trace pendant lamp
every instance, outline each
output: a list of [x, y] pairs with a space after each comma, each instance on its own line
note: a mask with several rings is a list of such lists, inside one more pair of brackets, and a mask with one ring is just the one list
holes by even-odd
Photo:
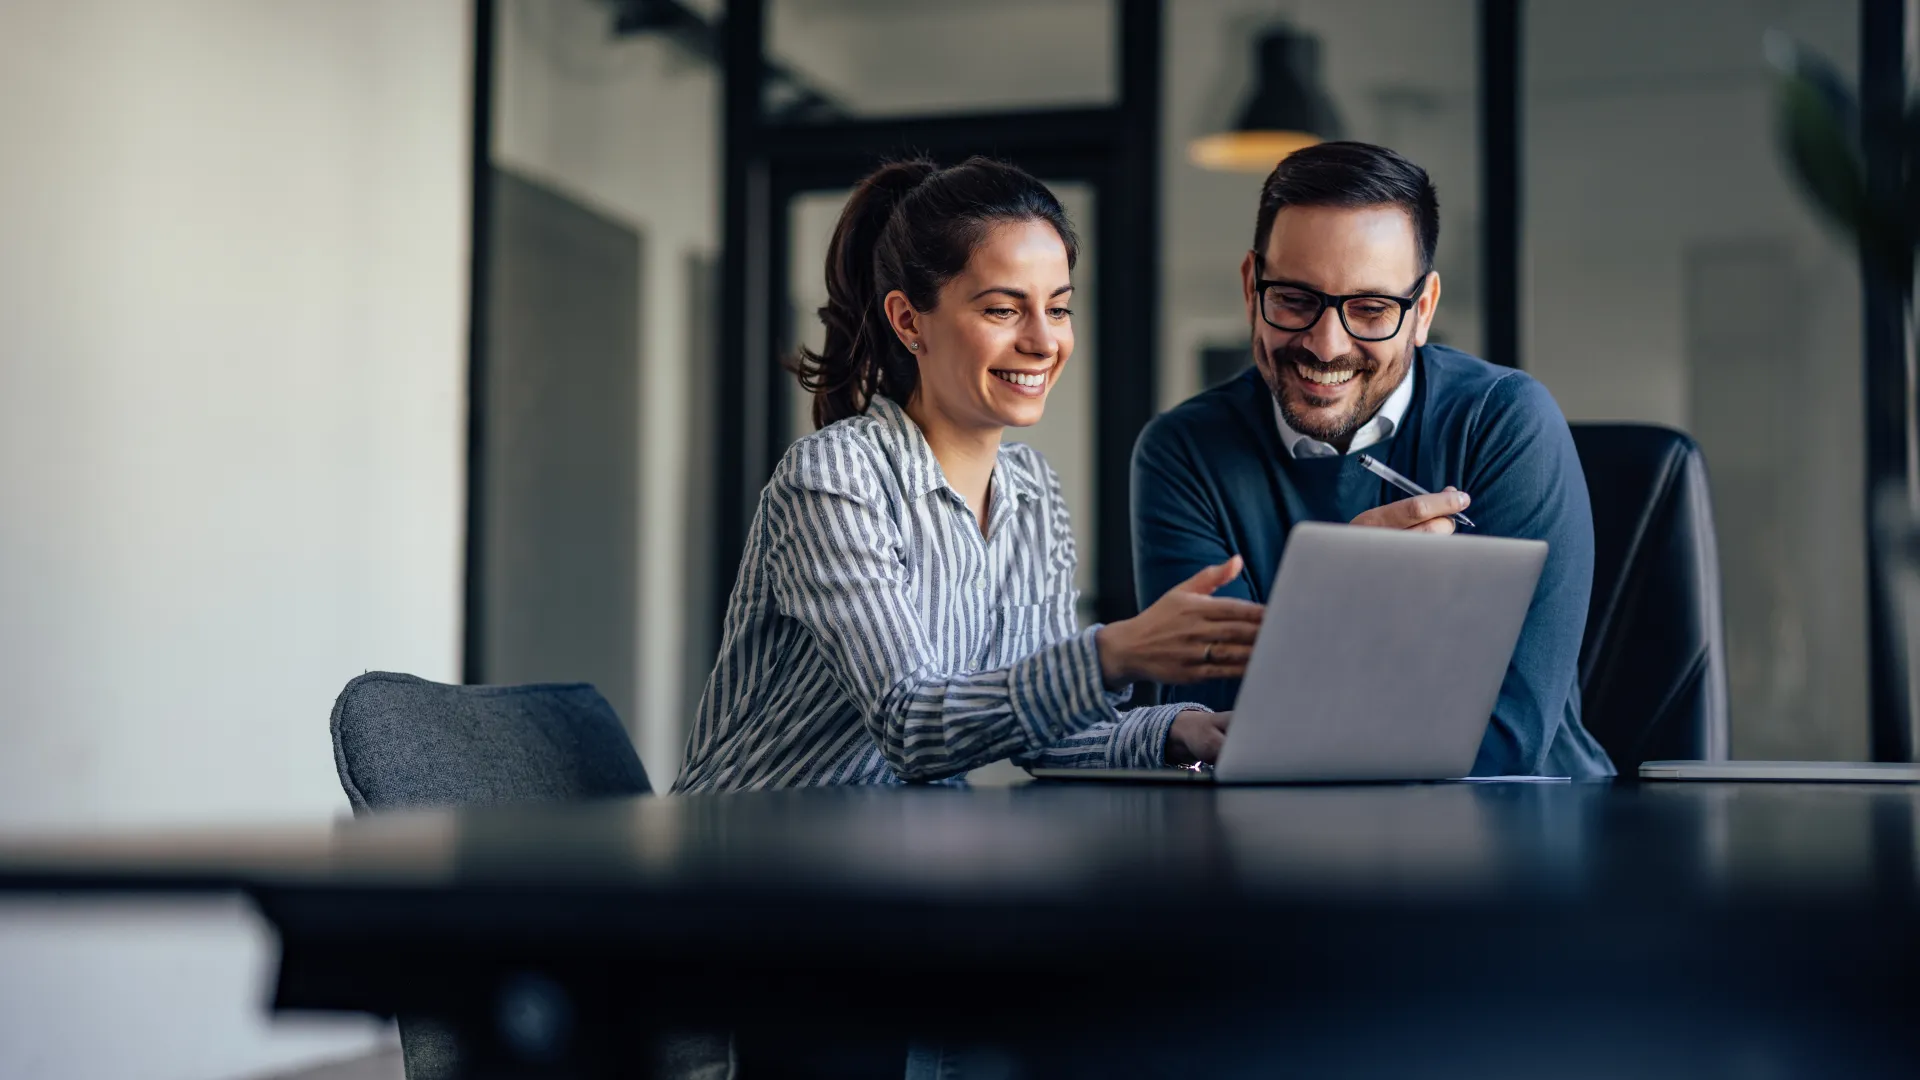
[[1256, 85], [1232, 130], [1197, 138], [1188, 146], [1191, 163], [1212, 170], [1266, 173], [1281, 159], [1301, 148], [1340, 137], [1340, 124], [1331, 100], [1320, 81], [1320, 45], [1317, 38], [1280, 28], [1264, 33], [1255, 44]]

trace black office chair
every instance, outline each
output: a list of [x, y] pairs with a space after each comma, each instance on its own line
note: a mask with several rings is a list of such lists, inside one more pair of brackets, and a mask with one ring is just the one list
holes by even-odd
[[1699, 446], [1686, 434], [1664, 427], [1636, 424], [1573, 424], [1572, 432], [1590, 492], [1595, 527], [1596, 555], [1592, 597], [1579, 663], [1584, 722], [1624, 775], [1634, 775], [1643, 761], [1665, 759], [1723, 760], [1728, 756], [1728, 705], [1720, 573], [1705, 462]]
[[[615, 711], [590, 685], [454, 686], [397, 673], [371, 672], [350, 680], [337, 699], [330, 720], [338, 776], [357, 816], [391, 809], [570, 800], [650, 794], [648, 777]], [[458, 1048], [447, 1029], [427, 1018], [403, 1016], [399, 1021], [408, 1080], [446, 1080], [459, 1075]]]

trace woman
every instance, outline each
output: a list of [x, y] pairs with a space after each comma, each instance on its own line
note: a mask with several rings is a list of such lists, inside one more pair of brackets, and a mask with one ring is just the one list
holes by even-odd
[[1037, 451], [1001, 441], [1005, 428], [1033, 425], [1073, 351], [1069, 282], [1078, 242], [1059, 202], [1046, 187], [1013, 166], [978, 157], [946, 170], [922, 160], [889, 163], [858, 185], [836, 228], [828, 255], [825, 347], [795, 362], [819, 429], [790, 448], [763, 492], [729, 605], [721, 653], [703, 697], [675, 791], [943, 780], [1008, 756], [1020, 764], [1143, 767], [1213, 761], [1228, 718], [1188, 704], [1115, 711], [1133, 681], [1185, 684], [1242, 675], [1262, 608], [1209, 594], [1239, 573], [1238, 559], [1203, 572], [1135, 618], [1082, 631], [1075, 626], [1075, 551], [1059, 481]]

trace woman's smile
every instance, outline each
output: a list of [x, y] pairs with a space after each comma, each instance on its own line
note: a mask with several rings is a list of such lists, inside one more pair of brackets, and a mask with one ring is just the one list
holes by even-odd
[[1045, 396], [1051, 383], [1054, 368], [1036, 370], [1010, 369], [992, 369], [990, 373], [1005, 391], [1029, 398], [1041, 398]]

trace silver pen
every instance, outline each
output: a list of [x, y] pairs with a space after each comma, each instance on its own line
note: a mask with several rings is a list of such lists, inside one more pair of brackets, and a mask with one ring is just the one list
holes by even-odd
[[[1433, 494], [1399, 474], [1368, 454], [1358, 454], [1358, 461], [1361, 466], [1404, 493], [1414, 496], [1421, 496]], [[1457, 523], [1472, 528], [1477, 528], [1473, 522], [1463, 514], [1457, 513], [1448, 516]]]

